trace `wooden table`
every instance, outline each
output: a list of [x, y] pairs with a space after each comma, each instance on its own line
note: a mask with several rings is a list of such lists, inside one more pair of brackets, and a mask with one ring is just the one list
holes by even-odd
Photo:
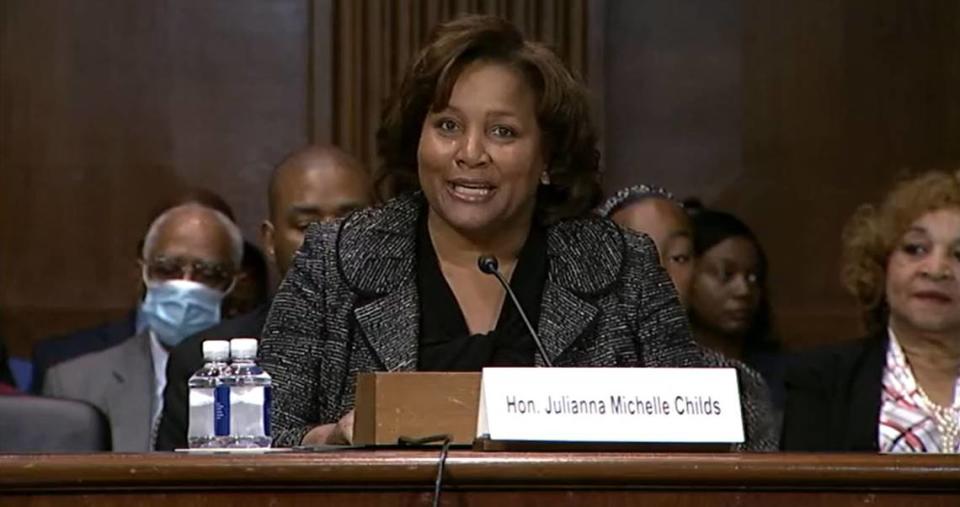
[[[841, 505], [898, 506], [960, 506], [960, 456], [899, 455], [576, 453], [488, 453], [453, 451], [447, 461], [442, 506], [628, 506], [637, 505], [694, 506], [837, 506]], [[172, 454], [0, 455], [0, 505], [7, 506], [260, 506], [430, 506], [438, 452], [382, 450], [245, 456]]]

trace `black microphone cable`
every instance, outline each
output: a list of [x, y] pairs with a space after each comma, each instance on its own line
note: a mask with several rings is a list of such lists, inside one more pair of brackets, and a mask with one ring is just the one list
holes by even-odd
[[437, 469], [437, 473], [434, 484], [434, 490], [432, 504], [433, 507], [439, 507], [445, 466], [447, 460], [452, 439], [451, 435], [434, 435], [421, 438], [414, 438], [402, 436], [398, 438], [398, 444], [402, 446], [421, 446], [438, 442], [442, 443], [438, 460]]
[[510, 298], [525, 324], [535, 343], [543, 360], [547, 367], [553, 367], [552, 361], [550, 360], [542, 343], [535, 329], [530, 322], [518, 299], [503, 276], [499, 271], [498, 259], [491, 255], [478, 256], [478, 267], [481, 272], [495, 276]]

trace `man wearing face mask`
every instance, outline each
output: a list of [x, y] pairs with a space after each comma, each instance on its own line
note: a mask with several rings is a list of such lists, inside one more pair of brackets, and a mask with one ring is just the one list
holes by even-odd
[[[92, 327], [73, 331], [68, 334], [42, 340], [34, 346], [32, 353], [32, 377], [28, 386], [31, 393], [39, 394], [43, 393], [43, 383], [48, 369], [65, 361], [114, 346], [147, 329], [145, 319], [139, 304], [142, 300], [142, 291], [138, 291], [138, 304], [120, 319], [108, 322]], [[193, 203], [202, 205], [219, 211], [235, 222], [233, 210], [219, 194], [203, 188], [193, 188], [176, 197], [176, 199], [154, 210], [151, 216], [151, 221], [168, 209], [183, 204]], [[135, 250], [138, 257], [142, 254], [143, 238], [141, 238]]]
[[146, 294], [140, 308], [149, 329], [112, 347], [61, 363], [47, 371], [43, 395], [78, 400], [92, 404], [105, 414], [110, 424], [113, 451], [140, 452], [152, 449], [153, 434], [162, 408], [162, 393], [166, 381], [165, 372], [169, 351], [189, 336], [217, 324], [220, 319], [222, 301], [235, 284], [243, 249], [242, 237], [236, 225], [224, 214], [199, 204], [185, 204], [168, 209], [153, 221], [145, 237], [141, 261]]
[[[309, 146], [291, 154], [276, 167], [271, 176], [268, 193], [269, 216], [261, 225], [261, 239], [267, 256], [283, 278], [303, 240], [305, 229], [312, 223], [337, 219], [355, 209], [367, 206], [371, 203], [372, 185], [366, 170], [352, 157], [334, 146]], [[170, 450], [187, 447], [188, 406], [188, 378], [203, 365], [202, 344], [204, 340], [258, 337], [268, 314], [269, 305], [264, 305], [251, 312], [223, 322], [186, 340], [172, 351], [168, 362], [163, 411], [155, 445], [156, 450]]]

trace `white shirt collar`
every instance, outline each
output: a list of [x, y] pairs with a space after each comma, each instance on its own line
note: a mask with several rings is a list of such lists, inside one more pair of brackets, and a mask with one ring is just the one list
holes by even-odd
[[162, 411], [163, 397], [163, 392], [167, 381], [166, 374], [166, 368], [169, 357], [169, 353], [156, 336], [154, 332], [149, 330], [151, 357], [152, 357], [154, 378], [154, 405], [155, 409], [154, 418]]

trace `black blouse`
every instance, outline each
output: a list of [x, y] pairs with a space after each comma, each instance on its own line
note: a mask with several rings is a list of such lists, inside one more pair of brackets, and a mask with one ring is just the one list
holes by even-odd
[[[419, 293], [420, 329], [417, 369], [421, 371], [478, 371], [486, 366], [533, 366], [536, 345], [509, 297], [505, 296], [495, 329], [485, 334], [470, 335], [465, 319], [452, 290], [443, 275], [427, 227], [425, 212], [418, 222], [417, 251], [417, 281]], [[531, 323], [537, 327], [543, 290], [548, 271], [545, 231], [535, 224], [521, 250], [510, 284]]]

